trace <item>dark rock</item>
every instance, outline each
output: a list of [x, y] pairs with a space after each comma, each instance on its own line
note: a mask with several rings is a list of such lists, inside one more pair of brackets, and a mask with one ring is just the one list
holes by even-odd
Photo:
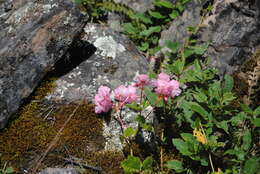
[[[251, 56], [255, 49], [260, 43], [260, 27], [258, 19], [247, 14], [245, 11], [251, 11], [249, 8], [249, 1], [242, 4], [238, 1], [234, 0], [231, 4], [229, 1], [218, 2], [214, 4], [214, 10], [212, 15], [205, 19], [203, 24], [207, 27], [202, 28], [199, 34], [202, 41], [211, 41], [210, 46], [207, 52], [206, 56], [211, 57], [212, 61], [212, 66], [217, 67], [220, 71], [221, 74], [227, 73], [231, 73], [238, 69], [245, 61], [245, 60]], [[254, 14], [259, 13], [259, 9], [255, 9]]]
[[47, 168], [45, 169], [38, 174], [79, 174], [81, 173], [76, 170], [77, 169], [71, 168]]
[[[234, 72], [247, 58], [251, 56], [255, 49], [260, 43], [259, 11], [260, 12], [259, 8], [255, 8], [251, 9], [249, 1], [227, 0], [222, 1], [214, 1], [212, 13], [208, 16], [206, 16], [202, 22], [201, 27], [197, 35], [199, 43], [210, 41], [210, 45], [205, 55], [211, 57], [211, 65], [218, 68], [221, 74]], [[183, 43], [188, 35], [186, 28], [188, 26], [195, 26], [199, 24], [200, 20], [200, 12], [203, 4], [198, 3], [196, 0], [192, 0], [185, 11], [182, 16], [173, 21], [169, 29], [163, 32], [160, 41], [160, 45], [163, 45], [165, 39]]]
[[12, 115], [17, 111], [22, 102], [22, 100], [28, 97], [37, 85], [49, 70], [51, 70], [56, 61], [62, 57], [69, 47], [72, 41], [83, 27], [86, 19], [75, 7], [72, 1], [68, 0], [45, 0], [41, 1], [35, 0], [26, 0], [14, 1], [8, 0], [0, 4], [0, 23], [1, 21], [0, 30], [0, 99], [0, 128], [3, 128]]

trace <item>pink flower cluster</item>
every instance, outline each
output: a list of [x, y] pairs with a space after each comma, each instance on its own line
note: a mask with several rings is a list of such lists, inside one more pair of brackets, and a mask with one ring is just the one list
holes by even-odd
[[174, 98], [176, 96], [180, 95], [181, 91], [179, 82], [175, 80], [170, 80], [170, 76], [164, 73], [160, 73], [158, 76], [157, 80], [155, 80], [154, 79], [153, 84], [155, 88], [155, 91], [158, 95], [162, 97], [167, 101], [170, 97]]
[[[121, 107], [125, 104], [129, 104], [135, 101], [137, 101], [138, 98], [137, 93], [137, 88], [143, 90], [145, 86], [147, 86], [151, 84], [155, 87], [155, 92], [166, 101], [171, 97], [173, 98], [181, 93], [180, 85], [178, 81], [170, 79], [170, 76], [164, 73], [160, 73], [157, 79], [151, 81], [147, 75], [143, 74], [142, 74], [138, 76], [134, 79], [135, 83], [133, 85], [125, 86], [120, 86], [114, 90], [114, 98], [120, 103], [120, 107]], [[107, 112], [113, 107], [113, 103], [110, 97], [111, 96], [110, 89], [110, 88], [103, 86], [101, 86], [98, 90], [98, 92], [95, 97], [94, 100], [95, 106], [96, 104], [95, 111], [97, 113]]]
[[110, 98], [110, 88], [109, 88], [105, 86], [100, 86], [98, 90], [98, 92], [95, 96], [94, 100], [95, 106], [96, 104], [95, 111], [97, 113], [108, 112], [112, 107], [112, 102]]

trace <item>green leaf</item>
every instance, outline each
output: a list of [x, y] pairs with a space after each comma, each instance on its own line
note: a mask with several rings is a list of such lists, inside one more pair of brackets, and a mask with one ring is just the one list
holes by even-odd
[[181, 153], [184, 155], [189, 156], [193, 154], [193, 153], [189, 151], [188, 144], [181, 139], [177, 138], [173, 138], [175, 139], [172, 139], [173, 144], [180, 152]]
[[130, 127], [129, 127], [125, 129], [123, 133], [124, 137], [128, 137], [135, 136], [135, 135], [137, 132], [134, 128]]
[[137, 13], [133, 15], [135, 16], [134, 17], [139, 20], [146, 24], [152, 24], [153, 23], [150, 17], [151, 16], [149, 16], [144, 13]]
[[169, 14], [170, 18], [173, 19], [177, 18], [180, 14], [179, 13], [177, 10], [173, 10], [172, 13]]
[[253, 113], [254, 117], [259, 117], [260, 115], [260, 106], [258, 106], [254, 111]]
[[161, 31], [161, 27], [159, 26], [155, 26], [153, 27], [149, 27], [148, 29], [141, 32], [140, 35], [143, 36], [147, 37], [154, 33], [157, 33]]
[[252, 119], [251, 122], [253, 124], [257, 127], [260, 127], [260, 118], [254, 118], [256, 119]]
[[147, 42], [142, 42], [140, 46], [138, 46], [138, 49], [141, 51], [146, 51], [149, 47], [149, 43]]
[[259, 159], [255, 158], [252, 158], [248, 159], [245, 163], [243, 170], [243, 173], [246, 174], [256, 174], [258, 170], [260, 165], [259, 163]]
[[186, 58], [194, 54], [194, 50], [193, 49], [188, 47], [189, 48], [185, 48], [184, 51], [184, 57]]
[[159, 7], [172, 8], [174, 7], [172, 3], [168, 1], [164, 0], [156, 0], [152, 3], [155, 5]]
[[147, 87], [144, 89], [144, 93], [148, 100], [152, 106], [162, 107], [163, 105], [163, 100], [158, 98], [159, 97], [148, 88]]
[[161, 14], [162, 13], [157, 12], [149, 11], [148, 13], [153, 17], [157, 19], [163, 19], [166, 17]]
[[224, 81], [225, 79], [224, 84], [223, 91], [224, 93], [231, 92], [233, 88], [234, 84], [234, 80], [233, 79], [230, 75], [226, 74], [224, 77]]
[[249, 150], [249, 149], [251, 145], [252, 140], [252, 136], [250, 130], [246, 129], [243, 136], [243, 142], [242, 147], [245, 151]]
[[193, 111], [198, 113], [202, 116], [204, 116], [202, 117], [206, 120], [208, 120], [209, 113], [201, 106], [197, 103], [193, 102], [189, 102], [191, 110], [193, 110]]
[[191, 142], [192, 143], [197, 142], [193, 135], [189, 133], [181, 133], [181, 137], [187, 142]]
[[207, 97], [204, 93], [200, 91], [201, 92], [197, 92], [193, 94], [193, 96], [198, 102], [202, 103], [206, 103], [208, 99], [207, 98]]
[[141, 169], [142, 164], [140, 159], [138, 157], [130, 156], [129, 154], [128, 158], [121, 162], [121, 165], [125, 172], [139, 172]]
[[11, 174], [15, 172], [13, 168], [12, 167], [8, 167], [5, 171], [4, 173], [9, 174]]
[[172, 160], [167, 162], [167, 166], [169, 169], [173, 169], [174, 170], [178, 173], [185, 171], [184, 170], [183, 166], [181, 161], [176, 160]]
[[237, 126], [243, 122], [246, 118], [246, 114], [243, 112], [238, 113], [235, 117], [234, 115], [230, 120], [230, 121], [232, 125], [233, 126]]
[[236, 98], [236, 96], [235, 98], [232, 92], [227, 92], [223, 94], [222, 102], [225, 104], [228, 104]]
[[181, 12], [183, 12], [185, 8], [182, 4], [178, 2], [176, 5], [176, 8]]
[[124, 33], [125, 32], [129, 34], [136, 34], [140, 31], [130, 23], [125, 23], [121, 26], [123, 26]]
[[177, 53], [180, 46], [181, 45], [177, 42], [174, 42], [169, 40], [165, 40], [165, 44], [170, 50], [171, 48], [171, 50], [173, 54]]
[[253, 110], [247, 105], [243, 103], [240, 104], [242, 110], [247, 113], [249, 114], [253, 114]]
[[138, 111], [142, 110], [142, 109], [139, 104], [138, 104], [135, 102], [134, 102], [130, 104], [126, 104], [126, 106], [133, 110]]
[[225, 132], [229, 134], [228, 129], [228, 121], [222, 121], [220, 122], [216, 122], [216, 126], [219, 128], [223, 129]]
[[147, 157], [143, 162], [142, 169], [147, 170], [147, 169], [151, 169], [152, 167], [153, 162], [153, 158], [151, 157]]

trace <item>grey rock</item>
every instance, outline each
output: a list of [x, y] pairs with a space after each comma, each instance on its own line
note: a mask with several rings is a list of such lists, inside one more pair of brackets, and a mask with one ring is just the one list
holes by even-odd
[[148, 10], [153, 8], [152, 0], [140, 0], [142, 1], [138, 0], [113, 0], [117, 3], [120, 3], [125, 5], [129, 7], [135, 11], [138, 12], [144, 12]]
[[[130, 84], [133, 82], [133, 78], [138, 74], [147, 73], [149, 66], [145, 57], [140, 54], [133, 43], [126, 37], [105, 26], [94, 24], [89, 24], [84, 29], [85, 35], [81, 41], [84, 46], [79, 50], [93, 50], [92, 53], [78, 55], [80, 56], [74, 58], [72, 54], [70, 59], [73, 60], [82, 59], [83, 61], [73, 69], [59, 78], [56, 82], [57, 86], [53, 93], [46, 97], [50, 101], [56, 102], [59, 101], [69, 103], [73, 102], [76, 103], [83, 100], [90, 102], [92, 102], [98, 88], [102, 85], [107, 86], [114, 89], [120, 85]], [[103, 135], [106, 140], [105, 150], [115, 149], [119, 150], [123, 148], [119, 138], [122, 133], [118, 122], [111, 118], [110, 122], [104, 123], [104, 128]], [[122, 112], [123, 118], [127, 126], [137, 127], [135, 120], [136, 113], [126, 108]], [[145, 142], [149, 141], [150, 136], [147, 132], [145, 135]], [[112, 113], [112, 116], [116, 116], [119, 113]], [[148, 119], [152, 120], [152, 113]]]
[[217, 1], [214, 6], [213, 14], [205, 19], [203, 24], [207, 27], [202, 28], [199, 34], [201, 41], [211, 41], [210, 46], [205, 56], [211, 57], [212, 61], [212, 66], [217, 67], [220, 71], [221, 74], [227, 73], [231, 73], [238, 69], [242, 65], [245, 60], [251, 56], [255, 49], [260, 43], [260, 28], [259, 21], [256, 17], [256, 15], [260, 10], [256, 8], [253, 14], [255, 17], [254, 17], [244, 12], [246, 11], [250, 11], [248, 2], [244, 2], [243, 4], [239, 1], [235, 0], [231, 1], [225, 0], [227, 1]]
[[[197, 35], [199, 43], [203, 43], [209, 41], [210, 45], [205, 55], [211, 57], [211, 66], [218, 68], [220, 70], [220, 74], [231, 73], [235, 71], [253, 53], [256, 47], [260, 44], [259, 11], [259, 7], [254, 9], [250, 9], [249, 1], [227, 0], [218, 0], [214, 1], [212, 14], [203, 19], [200, 30]], [[163, 32], [159, 44], [163, 45], [165, 40], [170, 40], [182, 43], [188, 36], [186, 28], [189, 26], [196, 26], [200, 21], [200, 12], [202, 8], [202, 4], [195, 0], [191, 0], [182, 16], [173, 21], [169, 29]]]
[[[56, 81], [57, 87], [54, 92], [47, 97], [50, 100], [57, 101], [61, 100], [66, 103], [77, 102], [83, 99], [91, 102], [98, 88], [102, 85], [104, 85], [114, 89], [120, 85], [129, 84], [132, 82], [135, 75], [145, 73], [148, 71], [148, 63], [145, 57], [140, 54], [133, 43], [126, 37], [105, 26], [94, 24], [87, 24], [84, 29], [85, 34], [81, 41], [80, 45], [86, 45], [77, 51], [92, 50], [92, 52], [74, 56], [69, 56], [71, 60], [81, 59], [83, 61], [66, 74], [62, 76]], [[71, 64], [69, 59], [67, 64]]]
[[161, 34], [161, 39], [160, 37], [159, 44], [160, 46], [164, 46], [165, 39], [166, 40], [170, 40], [176, 42], [184, 43], [185, 39], [189, 36], [188, 35], [187, 27], [191, 26], [195, 26], [199, 24], [200, 20], [200, 13], [203, 5], [201, 1], [199, 0], [191, 0], [190, 2], [186, 4], [185, 9], [185, 10], [182, 15], [178, 17], [178, 18], [172, 21], [170, 26], [168, 30], [164, 30]]
[[38, 174], [79, 174], [81, 173], [76, 170], [77, 169], [72, 168], [47, 168], [43, 170]]
[[65, 53], [75, 37], [82, 30], [87, 18], [81, 14], [72, 1], [68, 0], [45, 0], [41, 1], [35, 0], [22, 0], [18, 1], [6, 0], [0, 4], [0, 58], [0, 128], [3, 128], [12, 115], [17, 111], [22, 102], [22, 100], [28, 97], [37, 85], [49, 70], [51, 70], [56, 61], [60, 59]]

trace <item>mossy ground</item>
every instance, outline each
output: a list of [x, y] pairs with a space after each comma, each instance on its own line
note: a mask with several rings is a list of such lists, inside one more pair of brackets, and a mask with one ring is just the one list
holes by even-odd
[[[55, 108], [49, 112], [45, 112], [50, 105], [42, 103], [43, 99], [55, 86], [54, 80], [47, 80], [37, 89], [29, 102], [23, 106], [16, 119], [5, 129], [0, 131], [0, 150], [1, 154], [0, 159], [0, 165], [4, 165], [7, 161], [7, 165], [15, 168], [19, 173], [23, 173], [22, 169], [29, 170], [35, 167], [38, 158], [42, 156], [50, 144], [57, 133], [74, 110], [78, 106], [77, 104], [63, 105], [51, 105], [51, 108]], [[57, 143], [50, 150], [42, 162], [38, 170], [48, 167], [64, 167], [67, 163], [63, 158], [76, 157], [81, 159], [89, 165], [100, 167], [107, 173], [121, 173], [120, 164], [124, 157], [121, 152], [113, 151], [103, 151], [104, 145], [104, 139], [102, 135], [102, 120], [95, 115], [93, 105], [85, 103], [80, 105], [76, 112], [63, 131]], [[86, 173], [95, 173], [90, 170], [86, 170]], [[46, 117], [47, 116], [53, 121], [48, 121]]]

